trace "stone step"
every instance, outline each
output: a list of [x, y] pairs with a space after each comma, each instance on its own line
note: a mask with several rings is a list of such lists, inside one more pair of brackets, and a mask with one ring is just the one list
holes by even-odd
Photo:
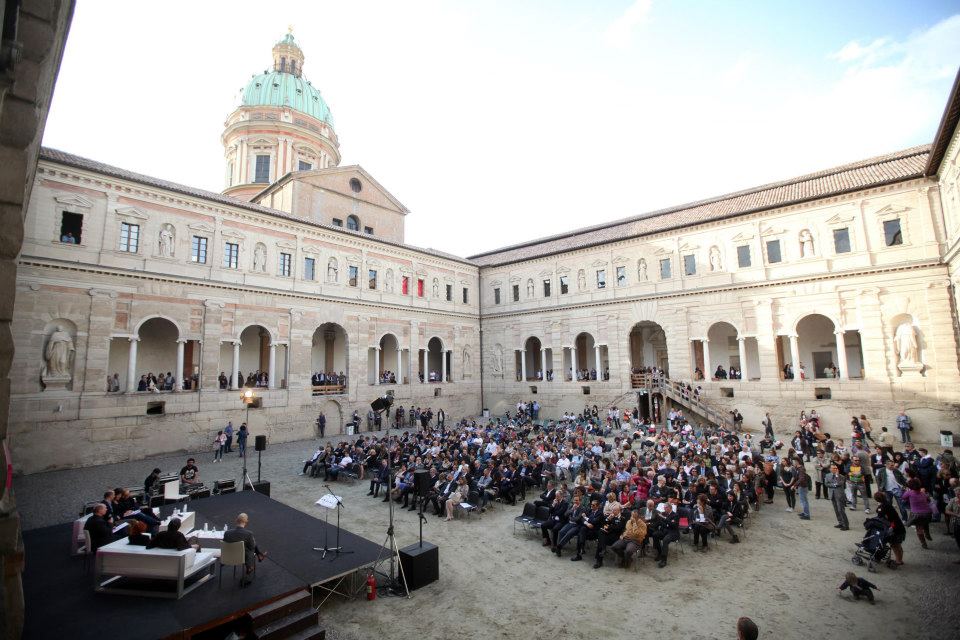
[[291, 594], [269, 604], [249, 612], [255, 628], [259, 628], [296, 613], [311, 610], [312, 598], [309, 590], [303, 590]]
[[297, 633], [307, 630], [319, 631], [317, 613], [311, 609], [303, 611], [298, 611], [292, 614], [273, 621], [265, 625], [256, 627], [259, 640], [284, 640], [290, 638]]

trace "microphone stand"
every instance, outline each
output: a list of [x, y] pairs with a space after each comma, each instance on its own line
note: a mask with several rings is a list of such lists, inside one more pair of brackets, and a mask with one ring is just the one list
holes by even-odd
[[324, 553], [324, 558], [327, 551], [335, 551], [334, 560], [341, 554], [354, 553], [352, 550], [343, 551], [340, 542], [340, 512], [344, 507], [343, 503], [339, 497], [335, 495], [328, 484], [322, 485], [327, 489], [328, 493], [333, 496], [337, 503], [336, 539], [334, 548], [325, 548]]

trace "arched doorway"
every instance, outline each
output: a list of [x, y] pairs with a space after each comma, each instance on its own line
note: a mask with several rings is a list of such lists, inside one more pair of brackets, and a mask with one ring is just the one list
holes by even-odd
[[634, 325], [629, 336], [630, 346], [631, 368], [632, 372], [639, 373], [646, 369], [655, 367], [661, 369], [669, 374], [669, 362], [665, 331], [658, 323], [650, 321], [641, 321]]
[[540, 380], [543, 372], [542, 344], [538, 337], [532, 336], [525, 341], [523, 350], [517, 353], [517, 370], [519, 379], [526, 381], [531, 380]]
[[348, 355], [348, 341], [345, 329], [336, 323], [325, 323], [317, 328], [312, 336], [311, 359], [311, 383], [313, 387], [324, 387], [326, 392], [344, 393], [346, 389], [349, 363]]
[[428, 341], [426, 350], [420, 350], [423, 355], [420, 374], [425, 382], [439, 382], [444, 381], [446, 372], [445, 349], [442, 340], [438, 337], [433, 337]]
[[[186, 364], [183, 360], [184, 356], [184, 347], [180, 340], [180, 330], [173, 321], [162, 317], [155, 317], [144, 320], [137, 329], [134, 340], [120, 338], [111, 340], [110, 361], [110, 368], [121, 375], [125, 372], [124, 380], [128, 391], [146, 391], [152, 378], [158, 391], [172, 391], [180, 389], [183, 381]], [[192, 377], [192, 362], [186, 377]]]
[[707, 335], [708, 340], [706, 345], [704, 367], [710, 366], [703, 372], [706, 378], [726, 379], [730, 377], [731, 367], [736, 370], [741, 369], [737, 329], [731, 323], [720, 321], [710, 326]]
[[241, 386], [256, 386], [274, 388], [285, 385], [285, 380], [279, 379], [286, 367], [286, 356], [285, 349], [278, 349], [269, 331], [261, 325], [252, 325], [247, 327], [241, 332], [239, 348], [237, 352], [238, 360], [235, 364]]
[[368, 362], [370, 373], [368, 381], [372, 384], [398, 384], [404, 382], [404, 376], [403, 359], [399, 341], [395, 335], [388, 333], [380, 338], [378, 345], [379, 349], [371, 348]]
[[821, 314], [810, 314], [800, 319], [796, 325], [796, 336], [781, 337], [784, 354], [789, 354], [788, 360], [793, 366], [794, 379], [813, 379], [833, 377], [831, 373], [841, 359], [837, 350], [837, 329], [833, 320]]
[[594, 337], [585, 331], [577, 335], [574, 344], [574, 364], [575, 374], [574, 378], [577, 380], [596, 380], [598, 375], [602, 375], [603, 367], [597, 363], [596, 352], [596, 345]]

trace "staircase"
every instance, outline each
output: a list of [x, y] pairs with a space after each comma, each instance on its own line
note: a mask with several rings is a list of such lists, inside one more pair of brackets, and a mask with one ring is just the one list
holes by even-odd
[[660, 377], [647, 376], [647, 387], [649, 392], [660, 393], [666, 398], [670, 398], [675, 403], [705, 418], [711, 423], [730, 429], [734, 429], [734, 423], [729, 413], [717, 410], [700, 400], [687, 393], [682, 383], [670, 381]]
[[249, 613], [258, 638], [262, 640], [324, 640], [326, 632], [318, 627], [318, 613], [313, 609], [311, 595], [309, 590], [304, 589], [267, 605], [254, 610]]

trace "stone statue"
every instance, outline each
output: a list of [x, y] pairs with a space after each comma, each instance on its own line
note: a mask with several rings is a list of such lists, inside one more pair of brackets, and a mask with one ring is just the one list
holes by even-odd
[[393, 273], [391, 269], [388, 269], [385, 274], [385, 279], [384, 284], [385, 290], [388, 294], [393, 292]]
[[469, 371], [470, 371], [471, 361], [470, 351], [468, 349], [464, 349], [462, 355], [462, 377], [466, 378]]
[[585, 272], [582, 268], [578, 272], [578, 288], [580, 292], [586, 290], [586, 283]]
[[266, 272], [266, 247], [261, 243], [257, 243], [254, 251], [253, 264], [253, 271]]
[[800, 232], [799, 238], [801, 247], [801, 258], [814, 257], [814, 246], [812, 234], [808, 229], [805, 229]]
[[493, 369], [495, 373], [503, 373], [503, 353], [501, 345], [497, 344], [494, 348], [494, 354]]
[[535, 289], [533, 279], [528, 279], [527, 288], [527, 298], [533, 298]]
[[710, 267], [712, 272], [718, 272], [722, 271], [722, 266], [721, 261], [720, 252], [717, 246], [713, 246], [710, 250], [709, 257]]
[[647, 264], [645, 259], [641, 258], [638, 262], [638, 281], [643, 282], [648, 281], [647, 268]]
[[328, 261], [327, 274], [327, 283], [338, 283], [338, 266], [336, 258], [331, 257]]
[[440, 295], [440, 287], [439, 282], [437, 278], [433, 278], [433, 296], [435, 297], [439, 297]]
[[67, 330], [60, 325], [56, 325], [48, 340], [44, 353], [45, 365], [43, 378], [70, 378], [70, 367], [75, 348], [72, 338]]
[[159, 234], [159, 252], [161, 257], [173, 257], [174, 253], [174, 231], [172, 225], [168, 224], [164, 224], [161, 228]]
[[904, 322], [897, 327], [894, 338], [894, 343], [898, 356], [898, 365], [901, 367], [915, 365], [919, 364], [918, 353], [918, 345], [915, 328], [908, 322]]

